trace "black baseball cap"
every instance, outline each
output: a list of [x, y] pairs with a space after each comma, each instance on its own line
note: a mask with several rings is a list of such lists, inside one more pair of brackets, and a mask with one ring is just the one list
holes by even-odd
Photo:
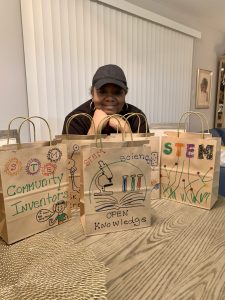
[[119, 86], [125, 90], [126, 91], [128, 90], [127, 83], [125, 75], [123, 71], [119, 66], [113, 64], [109, 64], [107, 65], [101, 66], [101, 67], [97, 69], [96, 73], [94, 74], [92, 82], [92, 86], [95, 86], [97, 90], [98, 89], [101, 88], [103, 85], [111, 83]]

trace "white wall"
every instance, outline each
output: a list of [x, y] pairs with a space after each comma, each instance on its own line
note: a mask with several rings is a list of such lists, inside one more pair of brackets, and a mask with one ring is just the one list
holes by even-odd
[[[1, 108], [0, 129], [6, 129], [9, 119], [19, 115], [28, 115], [27, 101], [26, 84], [23, 49], [22, 28], [21, 23], [20, 0], [0, 0], [0, 42], [1, 46], [0, 55], [0, 65], [1, 69], [0, 78], [0, 102]], [[202, 21], [184, 13], [179, 12], [166, 6], [158, 5], [157, 1], [133, 0], [129, 0], [129, 2], [143, 7], [188, 26], [189, 26], [202, 32], [202, 39], [194, 42], [193, 72], [191, 98], [190, 108], [194, 110], [195, 100], [196, 71], [198, 67], [206, 69], [212, 70], [214, 74], [213, 78], [212, 95], [212, 104], [209, 110], [203, 109], [201, 111], [206, 113], [209, 119], [211, 128], [214, 122], [217, 76], [218, 66], [218, 58], [225, 52], [225, 34], [212, 29], [210, 22], [206, 24]], [[24, 128], [23, 135], [28, 137], [28, 133]], [[195, 122], [193, 126], [196, 127]]]
[[[203, 69], [212, 70], [213, 72], [212, 85], [211, 104], [209, 109], [198, 109], [203, 112], [207, 115], [209, 122], [210, 128], [214, 127], [215, 115], [217, 91], [218, 68], [219, 64], [218, 64], [220, 56], [224, 54], [225, 48], [225, 34], [218, 32], [206, 27], [202, 23], [198, 30], [202, 31], [202, 40], [196, 40], [194, 44], [193, 70], [192, 86], [191, 97], [191, 109], [195, 107], [195, 100], [196, 76], [195, 76], [198, 67]], [[196, 122], [193, 122], [192, 128], [196, 128]]]
[[[1, 110], [0, 119], [0, 130], [7, 129], [9, 120], [17, 116], [27, 116], [28, 114], [25, 71], [23, 48], [22, 30], [21, 23], [20, 4], [20, 0], [0, 0], [0, 112]], [[27, 140], [29, 135], [27, 126], [21, 130], [21, 137], [22, 141]], [[16, 128], [19, 122], [15, 123], [11, 128]]]
[[[202, 39], [196, 39], [194, 43], [193, 56], [193, 67], [192, 86], [190, 104], [190, 109], [195, 111], [195, 99], [196, 77], [197, 69], [200, 68], [209, 70], [213, 71], [212, 90], [212, 94], [211, 105], [209, 109], [197, 109], [206, 114], [208, 118], [210, 127], [214, 127], [214, 121], [216, 102], [217, 83], [218, 73], [218, 65], [219, 57], [225, 53], [225, 33], [217, 30], [213, 29], [213, 23], [210, 23], [210, 20], [206, 21], [196, 18], [192, 15], [184, 12], [179, 11], [175, 8], [170, 6], [167, 0], [167, 5], [163, 5], [154, 0], [125, 0], [131, 3], [137, 5], [168, 18], [197, 30], [202, 33]], [[191, 125], [191, 129], [198, 130], [199, 125], [194, 118]]]

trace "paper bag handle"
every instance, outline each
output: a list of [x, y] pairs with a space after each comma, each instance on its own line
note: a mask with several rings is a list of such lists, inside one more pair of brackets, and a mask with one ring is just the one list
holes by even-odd
[[99, 136], [100, 142], [102, 145], [102, 140], [101, 135], [104, 123], [108, 121], [109, 119], [114, 118], [117, 120], [120, 130], [122, 134], [122, 139], [124, 142], [124, 137], [121, 124], [119, 120], [116, 116], [117, 115], [111, 115], [107, 116], [100, 121], [97, 128], [97, 135]]
[[93, 119], [89, 114], [85, 113], [77, 113], [79, 114], [75, 114], [69, 117], [66, 123], [66, 134], [69, 134], [69, 128], [71, 121], [79, 116], [81, 116], [81, 115], [86, 117], [91, 121], [91, 125], [93, 125], [94, 129], [94, 134], [96, 134], [96, 130], [95, 125], [93, 121]]
[[[127, 124], [129, 131], [129, 132], [131, 135], [131, 140], [133, 140], [133, 137], [131, 128], [129, 123], [127, 119], [127, 118], [124, 117], [124, 115], [117, 114], [114, 114], [110, 116], [113, 117], [118, 118], [117, 120], [121, 118], [122, 119], [126, 122], [125, 123], [124, 128], [121, 128], [120, 126], [120, 130], [122, 134], [122, 138], [124, 138], [125, 134], [125, 127]], [[117, 128], [117, 134], [118, 132], [118, 131], [119, 127], [118, 129], [119, 125]], [[119, 124], [121, 125], [120, 121]]]
[[31, 116], [33, 117], [26, 118], [20, 125], [18, 131], [20, 137], [20, 133], [22, 125], [27, 121], [30, 121], [30, 119], [37, 118], [43, 120], [46, 124], [48, 128], [49, 132], [49, 136], [50, 146], [52, 146], [52, 137], [51, 130], [49, 124], [46, 119], [42, 118], [44, 117], [36, 116]]
[[140, 121], [141, 123], [140, 117], [138, 113], [127, 113], [124, 115], [122, 116], [124, 117], [128, 120], [131, 116], [136, 115], [137, 115], [139, 121], [138, 126], [138, 134], [140, 130]]
[[[7, 141], [7, 145], [9, 144], [10, 134], [10, 128], [13, 121], [17, 119], [21, 119], [25, 120], [28, 118], [24, 117], [18, 116], [20, 117], [16, 117], [11, 120], [8, 125], [8, 134]], [[35, 125], [31, 120], [27, 120], [33, 125], [34, 139], [34, 143], [36, 140], [36, 132]]]
[[203, 138], [205, 137], [204, 133], [204, 129], [202, 117], [201, 113], [198, 113], [194, 111], [188, 111], [184, 113], [183, 113], [180, 118], [179, 120], [178, 127], [178, 131], [177, 133], [179, 138], [180, 134], [180, 128], [181, 122], [183, 118], [183, 117], [187, 115], [186, 120], [187, 118], [188, 117], [193, 114], [194, 115], [195, 115], [200, 119], [201, 125], [202, 130]]
[[147, 137], [148, 131], [148, 123], [147, 119], [145, 115], [141, 113], [128, 113], [122, 116], [124, 117], [128, 120], [129, 118], [133, 116], [137, 116], [139, 120], [138, 129], [138, 134], [140, 130], [140, 127], [141, 117], [143, 117], [145, 121], [145, 127], [146, 125], [145, 133]]
[[[208, 134], [209, 132], [210, 134], [209, 130], [209, 124], [205, 114], [200, 112], [194, 112], [199, 115], [204, 119], [205, 123], [207, 130], [206, 128]], [[187, 119], [188, 119], [189, 115], [187, 116], [186, 117], [184, 121], [185, 124]]]
[[[122, 116], [118, 114], [114, 114], [112, 115], [106, 116], [106, 117], [102, 119], [98, 125], [97, 130], [98, 135], [100, 140], [101, 148], [102, 146], [102, 138], [101, 136], [102, 128], [105, 122], [106, 122], [112, 118], [115, 118], [117, 120], [119, 128], [121, 132], [122, 136], [122, 141], [124, 141], [124, 133], [122, 129], [121, 123], [119, 119], [120, 118], [122, 117], [127, 124], [130, 131], [131, 137], [131, 141], [133, 141], [133, 138], [131, 128], [129, 122]], [[97, 138], [96, 140], [96, 147], [97, 145]]]

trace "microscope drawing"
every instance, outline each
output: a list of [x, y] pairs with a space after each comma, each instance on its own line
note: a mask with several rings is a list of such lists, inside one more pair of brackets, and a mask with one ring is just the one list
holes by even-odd
[[[95, 211], [98, 212], [108, 211], [114, 209], [118, 210], [124, 208], [145, 207], [145, 202], [146, 194], [147, 190], [145, 184], [144, 174], [140, 172], [140, 169], [128, 163], [115, 162], [108, 164], [101, 160], [98, 161], [99, 169], [92, 179], [92, 183], [90, 187], [90, 191], [94, 191], [89, 194], [91, 203], [91, 197], [95, 196], [94, 197], [93, 202], [95, 206]], [[114, 192], [106, 189], [113, 185], [115, 185]], [[120, 167], [122, 174], [122, 179], [118, 171], [119, 167]], [[116, 177], [113, 183], [112, 180], [116, 173]]]
[[106, 163], [101, 160], [97, 163], [99, 163], [100, 172], [97, 175], [95, 179], [95, 182], [96, 186], [99, 190], [99, 192], [95, 193], [94, 192], [94, 196], [99, 196], [112, 195], [113, 193], [113, 191], [106, 191], [105, 189], [108, 187], [113, 185], [112, 181], [113, 175], [110, 169]]

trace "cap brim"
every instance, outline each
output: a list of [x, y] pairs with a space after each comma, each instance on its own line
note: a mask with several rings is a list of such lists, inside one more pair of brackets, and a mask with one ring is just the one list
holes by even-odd
[[123, 88], [126, 92], [128, 88], [127, 87], [122, 81], [117, 80], [108, 78], [103, 78], [105, 79], [101, 79], [96, 82], [94, 86], [97, 88], [95, 89], [98, 89], [102, 87], [103, 85], [108, 84], [114, 84], [121, 87], [122, 88]]

